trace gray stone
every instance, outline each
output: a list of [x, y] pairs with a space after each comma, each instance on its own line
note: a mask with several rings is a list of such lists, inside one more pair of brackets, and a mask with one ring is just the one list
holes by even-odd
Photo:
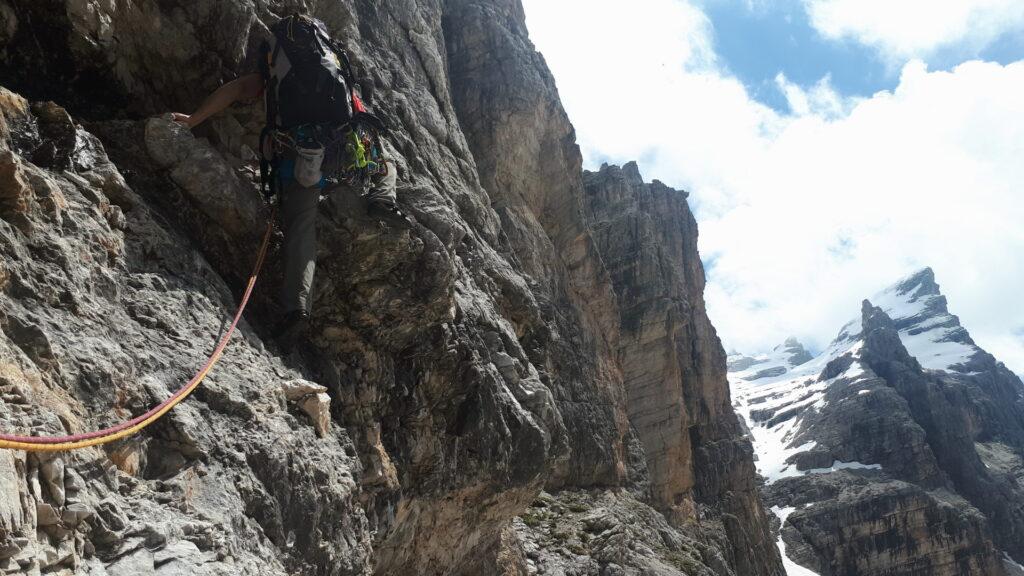
[[76, 501], [80, 493], [86, 488], [86, 484], [79, 474], [74, 470], [70, 468], [65, 468], [64, 486], [66, 493], [66, 498], [68, 502], [72, 502]]
[[750, 381], [780, 376], [784, 374], [788, 371], [788, 368], [783, 366], [778, 366], [765, 369], [758, 372], [750, 378]]
[[738, 574], [723, 563], [714, 563], [712, 553], [694, 533], [684, 528], [672, 526], [662, 514], [629, 493], [604, 490], [567, 491], [541, 496], [513, 525], [527, 555], [539, 567], [553, 574], [635, 575], [678, 576], [685, 574], [703, 576], [732, 576]]
[[59, 457], [56, 457], [40, 462], [39, 468], [41, 478], [52, 502], [57, 506], [63, 506], [65, 502], [65, 496], [64, 477], [65, 469], [63, 459]]
[[67, 525], [71, 527], [76, 527], [94, 514], [93, 510], [84, 504], [80, 503], [74, 503], [68, 505], [63, 511], [61, 517], [62, 521]]
[[154, 562], [154, 555], [149, 551], [144, 549], [120, 559], [106, 567], [106, 571], [109, 576], [151, 576], [157, 574]]
[[146, 145], [151, 155], [162, 165], [170, 170], [171, 178], [209, 218], [225, 229], [233, 237], [248, 238], [259, 233], [263, 213], [263, 205], [258, 192], [241, 181], [219, 152], [214, 149], [208, 142], [194, 138], [189, 131], [176, 122], [161, 118], [151, 118], [146, 125]]
[[22, 526], [24, 512], [22, 508], [25, 494], [22, 485], [22, 478], [18, 470], [18, 464], [24, 465], [24, 459], [18, 457], [17, 453], [10, 451], [2, 451], [0, 455], [0, 530], [8, 534], [17, 533]]
[[302, 399], [307, 396], [328, 392], [327, 387], [312, 382], [300, 379], [295, 379], [282, 384], [281, 389], [287, 401], [295, 402]]
[[37, 525], [43, 527], [56, 525], [61, 521], [61, 517], [57, 510], [52, 505], [47, 503], [40, 502], [36, 504], [36, 519]]
[[77, 563], [75, 553], [73, 546], [70, 542], [64, 541], [59, 543], [56, 547], [44, 545], [42, 549], [42, 554], [38, 557], [40, 570], [44, 570], [50, 573], [56, 573], [56, 568], [65, 564], [70, 568], [74, 568]]
[[187, 540], [178, 540], [169, 544], [164, 548], [155, 552], [153, 556], [154, 562], [157, 567], [161, 567], [169, 562], [178, 561], [192, 565], [201, 564], [203, 561], [203, 555], [199, 548], [193, 543]]
[[0, 545], [0, 560], [5, 560], [14, 556], [18, 554], [22, 551], [22, 547], [12, 542]]

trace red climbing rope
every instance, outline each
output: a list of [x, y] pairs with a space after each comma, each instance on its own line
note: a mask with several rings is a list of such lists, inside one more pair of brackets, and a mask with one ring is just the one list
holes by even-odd
[[0, 449], [12, 449], [42, 452], [66, 451], [104, 444], [135, 434], [158, 420], [191, 394], [202, 382], [221, 357], [241, 318], [252, 293], [266, 256], [273, 229], [273, 218], [271, 218], [261, 243], [256, 262], [245, 291], [231, 325], [218, 344], [202, 369], [186, 384], [167, 400], [138, 417], [109, 428], [92, 432], [65, 436], [43, 437], [0, 434]]

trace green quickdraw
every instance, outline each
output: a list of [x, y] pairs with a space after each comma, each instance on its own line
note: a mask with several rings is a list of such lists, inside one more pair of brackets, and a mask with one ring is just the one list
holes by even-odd
[[378, 147], [368, 134], [361, 134], [362, 131], [349, 129], [345, 136], [345, 150], [346, 156], [349, 161], [344, 167], [344, 173], [350, 175], [350, 180], [366, 182], [371, 176], [381, 171], [380, 152]]

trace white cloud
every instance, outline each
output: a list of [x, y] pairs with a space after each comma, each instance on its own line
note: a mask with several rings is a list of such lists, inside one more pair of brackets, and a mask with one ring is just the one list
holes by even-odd
[[1005, 33], [1024, 30], [1024, 3], [1019, 0], [803, 0], [814, 27], [826, 37], [834, 39], [850, 39], [877, 48], [893, 62], [902, 63], [907, 59], [925, 57], [942, 48], [960, 46], [974, 55]]
[[606, 158], [617, 163], [639, 158], [644, 175], [690, 190], [700, 220], [702, 255], [713, 262], [707, 293], [710, 314], [727, 347], [750, 351], [768, 348], [793, 333], [813, 345], [824, 345], [850, 316], [859, 312], [859, 302], [917, 267], [932, 265], [951, 305], [978, 342], [1019, 372], [1024, 371], [1024, 342], [1013, 332], [1023, 326], [1024, 244], [1024, 61], [1009, 66], [971, 61], [947, 72], [933, 72], [917, 60], [904, 66], [897, 89], [854, 101], [836, 93], [827, 79], [806, 90], [780, 77], [777, 82], [795, 112], [784, 116], [752, 100], [741, 83], [717, 68], [708, 20], [695, 7], [678, 0], [638, 0], [625, 12], [620, 3], [579, 0], [526, 0], [531, 35], [552, 68], [590, 168]]
[[796, 116], [817, 115], [830, 120], [844, 116], [850, 112], [859, 99], [853, 98], [846, 98], [839, 94], [831, 84], [831, 78], [827, 76], [823, 78], [809, 90], [790, 82], [781, 71], [776, 77], [776, 86], [785, 96], [792, 114]]

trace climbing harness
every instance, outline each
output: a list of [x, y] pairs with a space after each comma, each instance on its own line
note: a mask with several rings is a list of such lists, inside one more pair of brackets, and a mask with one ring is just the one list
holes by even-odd
[[266, 256], [273, 229], [274, 215], [268, 221], [267, 229], [262, 240], [254, 268], [232, 323], [201, 370], [190, 381], [164, 402], [145, 413], [131, 420], [109, 428], [87, 433], [66, 436], [44, 437], [0, 434], [0, 449], [24, 450], [31, 452], [52, 452], [67, 451], [105, 444], [133, 435], [157, 421], [187, 397], [199, 386], [221, 357], [242, 316], [252, 293]]
[[[282, 177], [282, 169], [285, 165], [283, 177], [296, 179], [305, 187], [317, 186], [321, 188], [339, 184], [362, 189], [365, 194], [374, 178], [384, 177], [389, 170], [380, 143], [378, 131], [384, 129], [383, 124], [370, 115], [357, 114], [352, 122], [339, 125], [319, 124], [308, 124], [285, 130], [265, 128], [262, 135], [261, 149], [266, 154], [260, 174], [267, 174], [265, 181], [273, 183], [264, 193], [268, 199], [277, 193], [275, 174]], [[281, 161], [286, 156], [291, 159], [287, 165]]]

